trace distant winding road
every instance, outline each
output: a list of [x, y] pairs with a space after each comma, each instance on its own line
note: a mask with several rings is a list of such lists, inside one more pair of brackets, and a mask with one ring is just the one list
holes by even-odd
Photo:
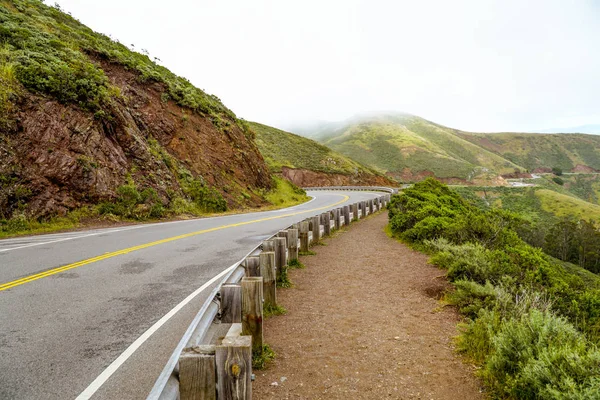
[[170, 222], [0, 240], [0, 399], [71, 399], [75, 398], [114, 399], [144, 399], [190, 322], [224, 272], [265, 238], [299, 220], [339, 206], [374, 197], [376, 193], [362, 192], [315, 191], [308, 194], [314, 198], [305, 204], [282, 210]]

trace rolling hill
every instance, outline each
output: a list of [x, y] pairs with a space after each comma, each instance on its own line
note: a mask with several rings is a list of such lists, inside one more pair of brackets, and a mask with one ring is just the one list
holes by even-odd
[[407, 114], [388, 114], [348, 120], [345, 124], [319, 125], [318, 131], [306, 134], [333, 149], [366, 165], [376, 168], [401, 181], [417, 181], [426, 176], [434, 176], [448, 182], [478, 183], [493, 182], [493, 176], [536, 171], [549, 171], [555, 167], [568, 171], [593, 172], [600, 169], [600, 136], [577, 134], [563, 134], [559, 135], [545, 134], [497, 133], [488, 134], [465, 132], [443, 126], [416, 116]]
[[268, 126], [254, 122], [248, 123], [256, 136], [256, 143], [272, 173], [280, 174], [298, 186], [354, 185], [394, 185], [398, 184], [376, 170], [369, 168], [310, 139]]

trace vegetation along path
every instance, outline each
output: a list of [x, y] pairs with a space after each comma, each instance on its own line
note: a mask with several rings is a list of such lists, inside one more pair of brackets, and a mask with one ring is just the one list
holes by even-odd
[[386, 214], [381, 213], [340, 232], [336, 238], [324, 240], [326, 245], [313, 248], [318, 255], [301, 257], [307, 269], [290, 271], [295, 288], [281, 290], [278, 294], [280, 302], [288, 311], [287, 315], [268, 318], [265, 323], [265, 338], [278, 355], [270, 367], [258, 372], [253, 392], [258, 399], [456, 399], [483, 399], [479, 383], [471, 370], [453, 351], [452, 341], [459, 317], [455, 310], [440, 306], [438, 299], [448, 286], [441, 271], [427, 263], [427, 257], [408, 248], [385, 234]]

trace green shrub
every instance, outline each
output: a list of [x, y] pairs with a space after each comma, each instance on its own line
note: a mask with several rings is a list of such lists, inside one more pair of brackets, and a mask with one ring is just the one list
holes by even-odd
[[534, 309], [518, 318], [507, 319], [500, 323], [499, 329], [493, 336], [491, 342], [492, 352], [486, 362], [482, 374], [496, 392], [510, 398], [527, 399], [554, 398], [557, 393], [568, 394], [579, 399], [585, 393], [600, 394], [600, 353], [596, 347], [589, 344], [583, 336], [568, 321], [549, 312], [543, 312]]
[[199, 207], [206, 212], [222, 212], [227, 210], [227, 203], [220, 193], [216, 190], [207, 186], [201, 179], [195, 179], [188, 183], [184, 190], [184, 191], [198, 207]]
[[[526, 230], [526, 221], [518, 214], [473, 206], [435, 180], [428, 179], [393, 197], [389, 207], [390, 229], [394, 235], [432, 254], [431, 261], [446, 270], [456, 289], [445, 296], [448, 302], [457, 306], [468, 318], [467, 324], [462, 325], [457, 347], [482, 366], [481, 373], [494, 396], [500, 398], [549, 399], [557, 398], [590, 399], [600, 395], [600, 354], [596, 344], [600, 339], [600, 279], [579, 267], [555, 259], [521, 240], [517, 232]], [[594, 238], [594, 225], [565, 220], [551, 231], [554, 250], [566, 260], [573, 252], [572, 242], [580, 230], [582, 237]], [[594, 258], [588, 251], [580, 250], [590, 261]], [[581, 240], [590, 250], [595, 242], [590, 239], [589, 243]]]
[[136, 186], [132, 184], [129, 184], [118, 187], [117, 192], [118, 196], [114, 202], [104, 202], [99, 205], [99, 213], [102, 215], [111, 214], [120, 217], [137, 220], [154, 219], [163, 217], [165, 213], [165, 209], [160, 200], [156, 192], [153, 188], [146, 188], [139, 192]]

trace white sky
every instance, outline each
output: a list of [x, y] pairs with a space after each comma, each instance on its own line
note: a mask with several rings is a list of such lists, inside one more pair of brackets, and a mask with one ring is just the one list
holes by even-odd
[[143, 0], [57, 0], [62, 8], [95, 30], [110, 35], [125, 44], [135, 44], [136, 49], [146, 49], [172, 71], [187, 78], [197, 86], [217, 96], [240, 117], [280, 127], [323, 120], [330, 121], [345, 119], [356, 114], [383, 110], [408, 112], [454, 128], [476, 131], [522, 131], [600, 123], [600, 2], [592, 0], [419, 1], [347, 0], [340, 1], [234, 0]]

